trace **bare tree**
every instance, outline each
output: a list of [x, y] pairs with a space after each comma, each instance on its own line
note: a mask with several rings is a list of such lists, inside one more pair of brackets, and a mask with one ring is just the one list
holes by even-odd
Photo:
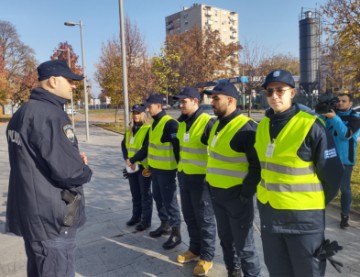
[[264, 60], [269, 59], [270, 55], [263, 46], [259, 46], [256, 42], [245, 41], [242, 45], [243, 47], [241, 55], [242, 57], [241, 63], [242, 69], [242, 75], [247, 76], [248, 78], [248, 82], [246, 85], [246, 89], [243, 85], [243, 104], [245, 108], [246, 102], [246, 98], [249, 97], [248, 111], [248, 115], [251, 116], [252, 98], [254, 93], [259, 90], [263, 82], [263, 78], [267, 73], [268, 68], [261, 67]]

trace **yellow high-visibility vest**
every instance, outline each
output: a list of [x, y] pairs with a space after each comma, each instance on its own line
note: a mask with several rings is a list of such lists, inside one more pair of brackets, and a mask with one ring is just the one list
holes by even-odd
[[[147, 133], [148, 132], [151, 125], [142, 125], [135, 135], [134, 136], [132, 132], [129, 128], [126, 132], [126, 148], [128, 152], [128, 157], [129, 159], [133, 157], [142, 147]], [[145, 159], [141, 161], [136, 163], [140, 164], [145, 168], [149, 167], [148, 166], [147, 158], [145, 158]]]
[[169, 120], [173, 119], [170, 115], [164, 115], [157, 124], [155, 128], [150, 128], [149, 138], [148, 157], [148, 163], [150, 167], [158, 169], [168, 170], [172, 170], [177, 168], [177, 163], [174, 155], [173, 148], [172, 144], [170, 142], [162, 143], [161, 140], [163, 133], [165, 125]]
[[316, 174], [313, 162], [304, 161], [298, 157], [297, 152], [308, 134], [316, 119], [313, 115], [300, 111], [292, 118], [289, 121], [280, 132], [272, 143], [270, 136], [270, 119], [266, 117], [259, 124], [257, 129], [255, 146], [261, 165], [261, 181], [257, 188], [257, 197], [260, 202], [264, 204], [269, 203], [274, 209], [297, 210], [325, 209], [325, 198], [322, 185]]
[[186, 122], [180, 122], [177, 137], [179, 139], [180, 151], [180, 160], [178, 166], [178, 172], [182, 171], [187, 174], [206, 174], [206, 168], [208, 156], [208, 147], [201, 142], [201, 138], [208, 123], [211, 118], [211, 116], [205, 113], [201, 113], [195, 121], [186, 133]]
[[239, 115], [233, 119], [217, 134], [214, 134], [220, 121], [216, 121], [211, 131], [208, 143], [209, 147], [209, 155], [206, 173], [206, 179], [210, 185], [214, 187], [227, 189], [243, 183], [243, 180], [248, 173], [248, 161], [245, 153], [241, 153], [231, 150], [230, 143], [234, 135], [251, 119], [243, 115]]

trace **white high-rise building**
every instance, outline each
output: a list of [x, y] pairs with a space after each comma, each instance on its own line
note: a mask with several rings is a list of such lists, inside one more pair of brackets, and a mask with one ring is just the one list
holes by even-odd
[[239, 42], [238, 33], [238, 14], [235, 12], [222, 9], [202, 4], [194, 4], [190, 8], [184, 7], [182, 11], [173, 14], [166, 17], [166, 35], [183, 33], [191, 29], [194, 25], [198, 26], [201, 30], [205, 30], [206, 28], [210, 27], [211, 30], [218, 30], [222, 41], [226, 44], [234, 42]]

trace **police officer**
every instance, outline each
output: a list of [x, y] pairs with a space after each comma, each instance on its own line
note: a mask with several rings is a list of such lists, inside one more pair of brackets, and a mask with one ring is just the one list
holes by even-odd
[[139, 231], [143, 231], [151, 226], [151, 221], [153, 205], [151, 189], [151, 175], [148, 167], [147, 158], [149, 130], [151, 126], [150, 124], [150, 120], [145, 112], [145, 106], [137, 104], [132, 106], [132, 121], [130, 122], [130, 126], [127, 130], [121, 145], [122, 149], [123, 157], [126, 163], [126, 175], [129, 180], [130, 189], [132, 196], [132, 200], [133, 206], [131, 219], [125, 223], [129, 226], [136, 225], [135, 229]]
[[267, 75], [262, 87], [266, 89], [267, 100], [270, 107], [257, 127], [255, 147], [261, 164], [261, 181], [257, 188], [257, 195], [261, 224], [261, 235], [263, 246], [265, 263], [271, 276], [277, 277], [286, 276], [325, 276], [326, 260], [318, 260], [314, 258], [316, 251], [324, 241], [325, 219], [325, 207], [335, 196], [339, 187], [339, 181], [343, 171], [342, 166], [336, 152], [333, 140], [320, 120], [315, 116], [309, 113], [296, 104], [291, 103], [296, 93], [294, 80], [290, 72], [283, 70], [276, 70]]
[[337, 105], [337, 110], [324, 114], [326, 127], [333, 136], [338, 154], [345, 170], [342, 178], [340, 182], [341, 199], [340, 204], [341, 202], [340, 228], [345, 229], [349, 227], [349, 217], [352, 199], [351, 184], [351, 177], [356, 158], [358, 139], [360, 132], [360, 114], [352, 110], [353, 98], [351, 94], [345, 93], [340, 93], [338, 96], [339, 101]]
[[194, 276], [202, 276], [206, 275], [213, 265], [212, 261], [214, 256], [216, 229], [215, 220], [208, 186], [205, 182], [206, 167], [208, 155], [207, 150], [207, 143], [211, 128], [215, 120], [209, 115], [199, 108], [200, 94], [195, 88], [190, 87], [186, 87], [173, 99], [178, 99], [180, 102], [181, 115], [178, 120], [180, 122], [177, 136], [180, 146], [180, 160], [178, 166], [178, 177], [180, 190], [182, 213], [187, 226], [190, 240], [189, 250], [177, 256], [178, 263], [185, 263], [199, 259], [199, 260], [193, 271]]
[[75, 276], [75, 263], [74, 259], [75, 237], [77, 228], [83, 225], [85, 221], [83, 184], [90, 181], [92, 172], [88, 166], [86, 154], [79, 152], [77, 139], [73, 131], [71, 122], [63, 109], [64, 104], [70, 99], [74, 86], [72, 80], [80, 81], [84, 77], [74, 74], [64, 61], [58, 60], [43, 62], [37, 67], [40, 86], [32, 90], [29, 101], [22, 106], [13, 116], [8, 125], [7, 133], [10, 167], [10, 174], [6, 218], [6, 231], [11, 232], [23, 237], [28, 260], [27, 265], [27, 276]]
[[180, 230], [181, 220], [179, 206], [177, 201], [176, 186], [176, 177], [179, 144], [176, 136], [178, 128], [178, 122], [166, 113], [162, 108], [163, 96], [159, 94], [153, 94], [148, 97], [144, 103], [153, 119], [149, 134], [148, 161], [150, 170], [152, 174], [152, 184], [153, 194], [161, 224], [157, 229], [148, 233], [152, 237], [159, 237], [164, 234], [168, 234], [171, 230], [170, 238], [163, 244], [163, 249], [171, 249], [181, 243], [181, 235]]
[[260, 178], [260, 165], [254, 147], [256, 123], [241, 113], [237, 108], [238, 92], [234, 85], [230, 83], [219, 83], [213, 90], [204, 92], [211, 95], [213, 109], [218, 118], [211, 130], [208, 142], [209, 148], [209, 155], [206, 174], [206, 180], [210, 185], [213, 207], [217, 223], [218, 233], [223, 251], [225, 264], [228, 271], [228, 276], [241, 276], [241, 269], [245, 276], [260, 276], [260, 263], [256, 252], [253, 234], [253, 223], [254, 215], [253, 196]]

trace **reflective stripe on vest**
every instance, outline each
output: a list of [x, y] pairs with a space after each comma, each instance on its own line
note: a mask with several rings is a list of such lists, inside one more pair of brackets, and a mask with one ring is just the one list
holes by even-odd
[[[142, 125], [135, 134], [135, 136], [133, 136], [133, 134], [131, 130], [129, 128], [126, 132], [126, 146], [128, 153], [128, 158], [132, 158], [142, 147], [146, 136], [151, 126], [152, 125]], [[145, 168], [149, 167], [148, 166], [147, 158], [139, 162], [135, 162], [139, 164], [140, 164]]]
[[245, 153], [241, 152], [241, 153], [235, 151], [230, 147], [230, 143], [234, 136], [234, 135], [251, 119], [243, 115], [239, 115], [233, 119], [215, 136], [215, 132], [220, 121], [216, 121], [210, 133], [210, 136], [208, 141], [209, 147], [209, 156], [206, 175], [206, 179], [211, 186], [226, 189], [241, 184], [248, 173], [248, 167], [249, 165]]
[[[301, 111], [294, 115], [283, 128], [273, 142], [271, 142], [269, 130], [270, 128], [270, 120], [266, 116], [259, 124], [257, 129], [255, 146], [261, 165], [261, 175], [262, 179], [257, 188], [257, 197], [260, 202], [264, 204], [269, 203], [274, 209], [305, 210], [325, 208], [325, 199], [322, 185], [316, 174], [313, 162], [304, 161], [298, 157], [297, 152], [308, 134], [316, 119], [316, 117], [305, 112]], [[268, 148], [272, 144], [273, 152], [271, 157], [270, 151], [266, 156]]]
[[[203, 113], [197, 117], [197, 118], [191, 126], [187, 133], [186, 130], [186, 123], [182, 121], [179, 125], [179, 129], [177, 135], [179, 141], [180, 147], [180, 160], [178, 166], [178, 172], [182, 171], [187, 174], [206, 174], [206, 167], [207, 163], [208, 155], [207, 145], [204, 145], [201, 141], [205, 128], [211, 118], [208, 114]], [[187, 138], [185, 140], [185, 133]]]
[[165, 170], [172, 170], [177, 168], [177, 165], [173, 150], [172, 144], [170, 142], [162, 143], [160, 138], [162, 137], [165, 125], [169, 120], [174, 119], [170, 116], [166, 115], [161, 118], [157, 124], [154, 129], [150, 128], [149, 138], [148, 157], [148, 164], [153, 168]]

